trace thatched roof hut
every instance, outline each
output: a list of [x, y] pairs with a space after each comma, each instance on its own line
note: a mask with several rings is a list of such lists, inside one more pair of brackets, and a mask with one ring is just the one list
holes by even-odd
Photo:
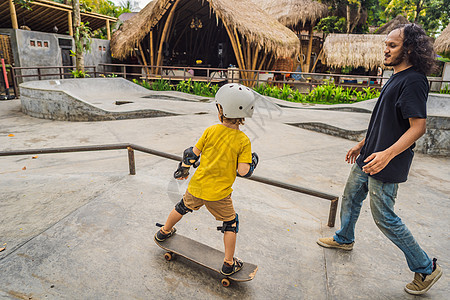
[[400, 25], [405, 24], [409, 24], [410, 22], [402, 15], [398, 15], [393, 19], [389, 21], [375, 31], [376, 34], [387, 34], [395, 28]]
[[311, 24], [314, 26], [317, 22], [319, 20], [328, 14], [328, 9], [327, 5], [313, 0], [252, 0], [264, 10], [275, 18], [284, 25], [290, 28], [306, 27]]
[[332, 67], [342, 67], [351, 66], [356, 68], [359, 67], [363, 67], [367, 69], [373, 69], [383, 65], [384, 53], [384, 41], [387, 35], [355, 34], [329, 34], [324, 43], [324, 53], [326, 60], [326, 64]]
[[[251, 0], [266, 12], [274, 17], [281, 23], [295, 32], [300, 38], [302, 45], [298, 54], [304, 71], [308, 72], [310, 68], [311, 55], [313, 48], [316, 53], [320, 52], [322, 44], [322, 39], [314, 38], [313, 33], [313, 27], [324, 17], [329, 13], [327, 5], [314, 0]], [[309, 31], [309, 35], [301, 35], [301, 30], [305, 30]], [[316, 43], [313, 45], [313, 41]]]
[[450, 55], [450, 22], [447, 27], [446, 27], [435, 41], [434, 44], [435, 51], [438, 53], [449, 53]]
[[156, 0], [151, 2], [135, 16], [124, 23], [120, 29], [114, 33], [111, 42], [111, 48], [114, 57], [122, 59], [130, 55], [131, 51], [136, 48], [149, 49], [149, 51], [140, 51], [152, 65], [161, 65], [163, 61], [162, 57], [163, 47], [170, 47], [170, 52], [176, 53], [190, 57], [184, 64], [190, 65], [194, 56], [203, 61], [210, 61], [214, 59], [208, 51], [217, 53], [217, 45], [221, 44], [229, 54], [234, 52], [235, 60], [241, 69], [259, 69], [270, 62], [275, 57], [293, 57], [300, 47], [297, 36], [273, 17], [254, 5], [250, 0]]

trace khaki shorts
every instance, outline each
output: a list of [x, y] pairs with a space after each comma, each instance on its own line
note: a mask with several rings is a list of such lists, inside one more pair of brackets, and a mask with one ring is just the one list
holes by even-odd
[[231, 194], [224, 198], [220, 200], [216, 201], [209, 201], [198, 198], [194, 196], [187, 191], [186, 192], [183, 197], [183, 200], [186, 207], [193, 210], [199, 210], [204, 204], [209, 212], [219, 221], [225, 221], [223, 222], [234, 220], [236, 216], [236, 213], [234, 209], [231, 197]]

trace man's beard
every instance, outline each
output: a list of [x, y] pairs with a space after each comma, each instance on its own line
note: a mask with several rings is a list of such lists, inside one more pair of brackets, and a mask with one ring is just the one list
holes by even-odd
[[396, 59], [389, 63], [384, 62], [384, 65], [387, 66], [392, 66], [390, 67], [396, 66], [400, 64], [404, 61], [404, 55], [399, 55], [399, 56], [395, 58]]

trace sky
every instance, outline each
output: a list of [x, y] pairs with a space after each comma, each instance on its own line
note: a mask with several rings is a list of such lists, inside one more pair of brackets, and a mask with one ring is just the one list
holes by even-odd
[[[151, 0], [130, 0], [136, 2], [137, 2], [139, 7], [140, 7], [140, 9], [144, 8]], [[118, 5], [122, 2], [126, 2], [126, 0], [109, 0], [111, 1], [117, 5]]]

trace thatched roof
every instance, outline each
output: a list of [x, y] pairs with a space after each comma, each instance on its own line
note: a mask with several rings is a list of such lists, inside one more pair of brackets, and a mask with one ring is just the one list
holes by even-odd
[[447, 27], [446, 27], [435, 41], [434, 44], [435, 51], [438, 53], [450, 53], [450, 22]]
[[[266, 52], [271, 52], [280, 57], [287, 57], [294, 56], [299, 50], [300, 45], [297, 36], [291, 31], [261, 9], [257, 7], [249, 0], [204, 0], [201, 5], [209, 5], [211, 11], [209, 15], [213, 13], [229, 27], [234, 28], [249, 41]], [[125, 22], [119, 30], [114, 33], [111, 42], [111, 48], [114, 57], [120, 58], [124, 58], [129, 55], [131, 49], [135, 47], [151, 30], [160, 20], [170, 7], [172, 0], [156, 0], [151, 2], [145, 7], [133, 18]], [[184, 0], [178, 5], [177, 10], [181, 7], [186, 7], [188, 2], [196, 2], [199, 0]]]
[[360, 67], [364, 67], [368, 69], [372, 69], [383, 65], [384, 52], [384, 41], [387, 35], [357, 34], [329, 34], [325, 40], [323, 49], [326, 60], [326, 64], [333, 67], [343, 67], [347, 66]]
[[288, 27], [303, 27], [307, 24], [315, 24], [319, 19], [328, 15], [328, 9], [327, 5], [313, 0], [251, 0], [264, 10], [271, 15], [276, 18], [279, 22]]
[[377, 30], [374, 32], [377, 34], [387, 34], [399, 25], [404, 24], [409, 24], [410, 22], [402, 15], [398, 15], [393, 19], [386, 23]]

